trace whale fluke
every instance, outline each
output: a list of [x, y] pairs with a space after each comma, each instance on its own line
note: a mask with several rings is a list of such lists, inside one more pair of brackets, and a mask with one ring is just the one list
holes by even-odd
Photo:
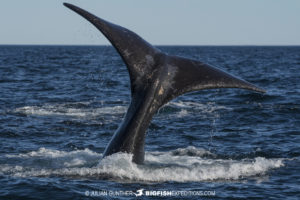
[[100, 30], [116, 49], [121, 56], [126, 65], [129, 72], [131, 85], [131, 103], [125, 116], [122, 123], [115, 133], [105, 151], [103, 157], [119, 152], [133, 153], [133, 162], [141, 164], [144, 160], [145, 133], [153, 116], [160, 107], [169, 101], [185, 93], [204, 89], [221, 88], [240, 88], [264, 93], [265, 91], [248, 82], [227, 73], [221, 70], [198, 61], [180, 57], [167, 55], [144, 40], [132, 31], [104, 20], [78, 7], [68, 3], [63, 4], [89, 21], [99, 30]]

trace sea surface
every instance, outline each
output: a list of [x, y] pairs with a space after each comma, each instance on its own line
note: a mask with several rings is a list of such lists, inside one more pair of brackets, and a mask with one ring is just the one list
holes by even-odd
[[147, 132], [145, 165], [132, 164], [130, 154], [118, 153], [101, 160], [102, 153], [121, 121], [130, 103], [130, 86], [128, 72], [121, 58], [111, 46], [0, 46], [0, 199], [199, 199], [300, 199], [300, 47], [224, 46], [159, 46], [160, 49], [170, 54], [199, 60], [229, 72], [267, 90], [267, 94], [262, 94], [240, 89], [222, 89], [204, 90], [183, 95], [170, 102], [160, 109], [153, 119]]

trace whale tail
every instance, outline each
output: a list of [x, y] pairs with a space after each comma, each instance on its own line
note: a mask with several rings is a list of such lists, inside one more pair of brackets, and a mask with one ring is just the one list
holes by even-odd
[[104, 20], [78, 7], [68, 3], [64, 3], [64, 5], [77, 13], [92, 23], [98, 30], [102, 32], [115, 48], [122, 58], [126, 65], [130, 76], [132, 96], [136, 92], [138, 92], [138, 88], [142, 88], [144, 87], [137, 84], [144, 84], [150, 81], [146, 80], [152, 78], [152, 74], [162, 65], [171, 65], [177, 67], [176, 75], [173, 80], [174, 84], [174, 94], [166, 94], [169, 98], [165, 101], [169, 101], [171, 97], [175, 97], [184, 93], [197, 90], [213, 88], [239, 88], [251, 90], [264, 93], [265, 91], [257, 87], [252, 84], [227, 73], [221, 70], [198, 61], [188, 59], [175, 56], [163, 56], [167, 59], [161, 59], [163, 53], [158, 49], [154, 47], [132, 31]]
[[185, 93], [198, 90], [216, 88], [239, 88], [251, 90], [258, 92], [265, 92], [265, 91], [248, 82], [238, 78], [223, 71], [198, 61], [165, 54], [158, 49], [154, 47], [132, 31], [104, 20], [80, 8], [68, 3], [64, 3], [64, 5], [77, 13], [92, 23], [96, 28], [102, 32], [115, 48], [122, 58], [126, 65], [130, 76], [132, 101], [127, 113], [121, 125], [114, 135], [110, 143], [104, 153], [104, 157], [120, 151], [129, 153], [133, 153], [133, 161], [137, 163], [142, 163], [144, 158], [144, 148], [145, 134], [152, 117], [159, 107], [176, 97]]

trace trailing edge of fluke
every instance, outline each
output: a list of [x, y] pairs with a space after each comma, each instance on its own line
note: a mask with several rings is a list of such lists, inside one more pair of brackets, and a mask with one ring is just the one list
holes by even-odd
[[103, 155], [105, 157], [118, 152], [124, 152], [133, 154], [133, 163], [142, 164], [144, 160], [144, 148], [146, 131], [153, 116], [161, 106], [180, 95], [188, 92], [205, 89], [218, 88], [240, 88], [264, 93], [265, 91], [246, 81], [240, 79], [221, 70], [198, 61], [176, 56], [167, 55], [144, 40], [132, 31], [104, 20], [78, 7], [68, 3], [64, 3], [64, 5], [80, 15], [90, 22], [110, 41], [122, 58], [126, 65], [129, 72], [131, 85], [131, 102], [123, 121], [117, 130], [114, 134]]

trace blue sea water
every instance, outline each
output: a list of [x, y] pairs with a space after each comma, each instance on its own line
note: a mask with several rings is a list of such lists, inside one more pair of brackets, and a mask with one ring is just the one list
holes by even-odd
[[[131, 155], [122, 153], [113, 155], [99, 162], [103, 151], [122, 119], [130, 102], [130, 87], [128, 73], [124, 64], [117, 52], [111, 46], [0, 46], [0, 199], [300, 199], [300, 47], [220, 46], [165, 46], [157, 47], [170, 54], [182, 56], [203, 61], [238, 76], [267, 90], [266, 95], [238, 89], [224, 89], [204, 90], [183, 95], [172, 101], [159, 110], [152, 121], [147, 133], [145, 165], [137, 165], [131, 162]], [[136, 197], [138, 190], [142, 190], [142, 196]]]

